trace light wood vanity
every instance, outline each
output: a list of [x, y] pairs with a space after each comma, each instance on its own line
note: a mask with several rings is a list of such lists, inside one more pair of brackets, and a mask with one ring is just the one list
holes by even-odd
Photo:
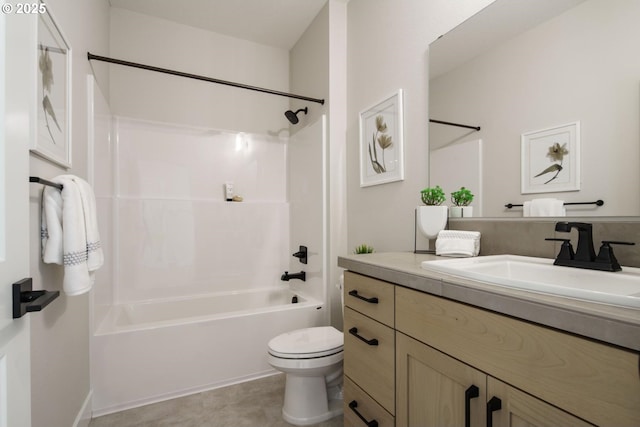
[[[640, 312], [612, 307], [594, 307], [580, 303], [573, 309], [570, 301], [552, 301], [548, 296], [532, 295], [458, 283], [452, 278], [430, 277], [418, 267], [425, 256], [410, 254], [378, 254], [367, 258], [357, 255], [340, 258], [339, 265], [350, 270], [345, 273], [345, 361], [344, 418], [346, 426], [554, 426], [640, 426]], [[556, 325], [565, 323], [569, 330], [589, 330], [584, 324], [572, 325], [571, 320], [590, 325], [596, 337], [568, 332]], [[608, 341], [600, 336], [608, 333], [612, 338]], [[513, 310], [523, 312], [522, 317], [513, 314]], [[507, 305], [503, 310], [496, 306]]]

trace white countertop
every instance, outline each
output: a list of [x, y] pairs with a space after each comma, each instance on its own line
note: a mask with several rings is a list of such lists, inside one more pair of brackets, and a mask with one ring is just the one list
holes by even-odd
[[500, 313], [633, 350], [640, 351], [640, 310], [579, 300], [574, 299], [510, 288], [472, 280], [444, 273], [438, 273], [420, 268], [423, 261], [443, 259], [435, 255], [419, 254], [408, 252], [391, 252], [387, 253], [355, 254], [338, 257], [338, 265], [351, 271], [410, 288], [440, 296]]

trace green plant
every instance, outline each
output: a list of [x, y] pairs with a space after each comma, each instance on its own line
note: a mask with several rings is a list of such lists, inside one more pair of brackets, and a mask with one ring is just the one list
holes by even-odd
[[354, 252], [357, 254], [373, 253], [374, 252], [374, 248], [365, 244], [362, 244], [356, 247]]
[[436, 185], [435, 187], [428, 187], [422, 190], [421, 191], [421, 196], [422, 202], [426, 205], [432, 206], [436, 206], [442, 204], [446, 199], [444, 192], [440, 186]]
[[460, 190], [451, 193], [451, 200], [455, 206], [469, 206], [473, 200], [474, 196], [471, 191], [465, 188], [466, 187], [461, 187]]

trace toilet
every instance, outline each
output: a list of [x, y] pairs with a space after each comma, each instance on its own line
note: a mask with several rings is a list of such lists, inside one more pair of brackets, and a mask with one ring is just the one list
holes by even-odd
[[268, 361], [271, 366], [286, 374], [286, 380], [284, 402], [282, 413], [284, 420], [295, 425], [307, 425], [325, 421], [343, 413], [342, 396], [343, 353], [344, 334], [331, 326], [300, 329], [279, 335], [268, 342]]

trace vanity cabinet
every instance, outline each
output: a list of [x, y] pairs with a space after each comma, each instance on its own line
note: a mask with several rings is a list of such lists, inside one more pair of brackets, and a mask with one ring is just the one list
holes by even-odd
[[[398, 426], [482, 425], [505, 426], [585, 426], [589, 425], [640, 426], [640, 370], [638, 353], [622, 349], [417, 291], [396, 286], [397, 390], [396, 422]], [[469, 416], [464, 416], [468, 405]]]
[[345, 376], [344, 397], [344, 426], [362, 427], [373, 421], [377, 422], [379, 427], [394, 426], [395, 400], [395, 376], [394, 285], [386, 282], [346, 271], [344, 283], [345, 302], [344, 315], [344, 372]]
[[437, 427], [447, 425], [477, 427], [490, 425], [515, 427], [554, 426], [588, 427], [592, 425], [545, 402], [487, 375], [480, 371], [401, 333], [397, 333], [397, 409], [396, 420], [398, 426], [406, 426]]

